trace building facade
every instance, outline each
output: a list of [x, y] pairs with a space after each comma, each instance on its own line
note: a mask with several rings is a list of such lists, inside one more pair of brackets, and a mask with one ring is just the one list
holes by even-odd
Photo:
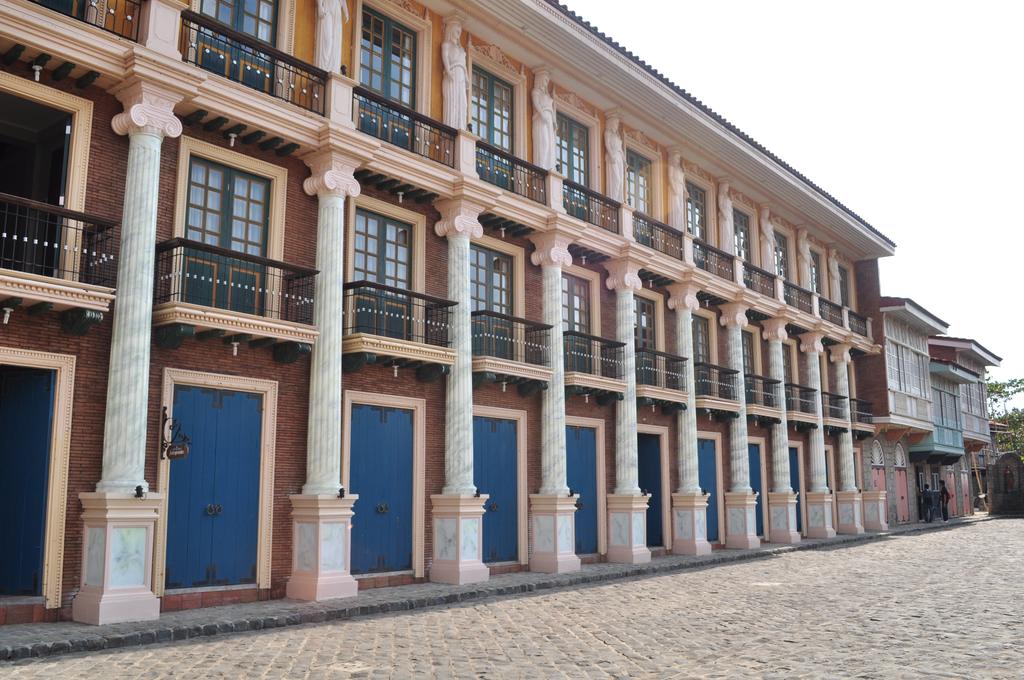
[[[871, 530], [914, 519], [908, 473], [913, 437], [934, 432], [928, 337], [946, 330], [927, 314], [891, 309], [880, 294], [877, 259], [894, 254], [894, 243], [739, 130], [555, 3], [265, 0], [11, 1], [0, 4], [0, 143], [5, 161], [0, 179], [0, 420], [19, 433], [0, 448], [7, 475], [0, 505], [5, 539], [19, 557], [0, 574], [0, 608], [7, 623], [65, 617], [93, 623], [156, 618], [161, 611], [259, 599], [353, 597], [362, 589], [431, 580], [465, 584], [511, 570], [570, 571], [589, 561], [643, 562], [668, 552], [694, 554]], [[908, 384], [886, 388], [889, 341], [906, 353]], [[894, 486], [902, 479], [911, 510], [902, 514]]]

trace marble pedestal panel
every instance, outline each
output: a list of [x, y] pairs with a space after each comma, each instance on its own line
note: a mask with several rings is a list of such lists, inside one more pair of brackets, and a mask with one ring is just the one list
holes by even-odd
[[756, 532], [757, 495], [753, 492], [725, 492], [726, 525], [726, 536], [725, 547], [731, 549], [752, 549], [760, 546], [760, 539]]
[[330, 495], [291, 494], [293, 529], [293, 551], [292, 572], [285, 591], [288, 598], [312, 601], [356, 596], [359, 586], [350, 573], [351, 524], [353, 515], [353, 505], [358, 499], [358, 495], [349, 495], [344, 498]]
[[833, 498], [831, 492], [806, 492], [807, 521], [806, 534], [808, 538], [833, 538], [836, 534], [832, 521], [832, 508]]
[[162, 500], [162, 494], [148, 493], [143, 499], [122, 493], [102, 492], [79, 493], [83, 508], [84, 544], [81, 588], [71, 604], [74, 621], [97, 625], [135, 621], [155, 620], [159, 617], [160, 603], [153, 591], [153, 538]]
[[532, 549], [530, 556], [530, 570], [545, 573], [559, 573], [579, 571], [582, 563], [575, 553], [575, 526], [576, 496], [530, 495]]
[[692, 494], [674, 493], [672, 497], [672, 507], [673, 539], [672, 550], [674, 554], [689, 555], [706, 555], [712, 553], [712, 548], [707, 539], [706, 523], [707, 525], [708, 496], [704, 494]]
[[488, 567], [482, 563], [482, 522], [487, 495], [432, 495], [433, 549], [433, 560], [429, 575], [431, 581], [459, 585], [487, 581], [490, 573]]
[[769, 539], [770, 543], [792, 544], [800, 542], [801, 536], [797, 526], [797, 494], [790, 492], [769, 492], [768, 496], [769, 510]]
[[835, 494], [838, 514], [838, 524], [835, 531], [840, 534], [862, 534], [865, 530], [862, 517], [862, 500], [860, 491], [840, 491]]
[[609, 562], [636, 564], [651, 562], [651, 553], [646, 544], [646, 516], [648, 505], [648, 497], [641, 495], [622, 495], [612, 494], [607, 496], [608, 528], [608, 547], [607, 558]]
[[883, 490], [882, 491], [874, 490], [862, 492], [862, 496], [864, 512], [864, 529], [868, 531], [886, 531], [889, 529], [887, 521], [887, 492]]

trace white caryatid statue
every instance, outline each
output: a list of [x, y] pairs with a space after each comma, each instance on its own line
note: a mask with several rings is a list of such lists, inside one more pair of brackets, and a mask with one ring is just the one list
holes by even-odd
[[616, 201], [623, 201], [625, 173], [625, 153], [620, 128], [620, 119], [616, 116], [608, 116], [606, 127], [604, 135], [606, 178], [606, 195]]
[[830, 298], [833, 302], [842, 303], [842, 296], [839, 270], [838, 251], [834, 248], [829, 248], [827, 265], [830, 285]]
[[466, 51], [461, 44], [462, 20], [456, 16], [446, 20], [444, 41], [441, 46], [441, 53], [444, 71], [442, 83], [443, 99], [443, 123], [457, 130], [464, 130], [467, 126], [468, 98], [468, 82], [466, 58]]
[[533, 159], [534, 164], [545, 170], [554, 170], [556, 163], [556, 115], [554, 99], [550, 91], [551, 87], [550, 74], [546, 71], [537, 71], [531, 95], [534, 111], [532, 119]]
[[797, 230], [797, 261], [800, 280], [800, 284], [808, 289], [813, 289], [814, 283], [812, 280], [811, 263], [811, 253], [809, 240], [807, 230], [802, 228]]
[[348, 21], [349, 15], [347, 0], [317, 0], [316, 66], [329, 73], [339, 73], [341, 69], [342, 43], [343, 23]]
[[677, 151], [671, 151], [669, 157], [668, 173], [669, 191], [668, 225], [681, 231], [686, 229], [686, 185], [685, 172], [682, 166], [681, 154]]
[[719, 248], [730, 254], [735, 254], [734, 221], [732, 200], [730, 194], [730, 186], [728, 181], [722, 180], [718, 184], [717, 199], [719, 236]]
[[759, 213], [759, 226], [761, 249], [761, 262], [762, 268], [776, 274], [775, 255], [775, 251], [776, 245], [773, 228], [770, 217], [770, 209], [767, 207], [761, 207]]

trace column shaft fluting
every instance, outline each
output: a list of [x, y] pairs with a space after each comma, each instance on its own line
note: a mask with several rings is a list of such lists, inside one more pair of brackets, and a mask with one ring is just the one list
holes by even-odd
[[543, 322], [551, 326], [549, 333], [549, 360], [552, 373], [549, 388], [542, 393], [542, 476], [540, 493], [544, 495], [564, 496], [568, 494], [566, 459], [566, 430], [564, 372], [564, 354], [561, 299], [562, 289], [562, 270], [559, 265], [547, 264], [542, 267], [543, 293]]
[[634, 297], [634, 290], [626, 285], [616, 289], [616, 339], [624, 344], [623, 351], [623, 377], [626, 385], [623, 400], [616, 403], [616, 478], [615, 495], [639, 495], [638, 474], [637, 422], [634, 331], [635, 320]]
[[731, 492], [751, 492], [749, 468], [748, 437], [746, 415], [741, 326], [731, 321], [726, 326], [727, 367], [737, 371], [734, 376], [736, 401], [738, 402], [738, 417], [729, 420]]
[[826, 470], [826, 456], [824, 446], [824, 438], [822, 408], [822, 386], [820, 370], [820, 352], [813, 349], [802, 348], [805, 362], [809, 386], [815, 390], [814, 402], [815, 406], [816, 426], [810, 433], [810, 453], [809, 462], [812, 492], [824, 492], [828, 490], [828, 484]]
[[773, 488], [775, 492], [792, 492], [788, 437], [788, 427], [786, 403], [785, 397], [784, 344], [781, 339], [774, 337], [768, 339], [769, 378], [779, 381], [774, 388], [776, 404], [779, 410], [780, 422], [773, 424], [771, 433]]
[[849, 399], [849, 389], [848, 364], [845, 360], [841, 359], [835, 362], [836, 388], [836, 393], [846, 399], [843, 400], [844, 416], [847, 428], [839, 434], [838, 450], [839, 458], [837, 465], [839, 476], [838, 483], [839, 491], [857, 491], [856, 482], [851, 418], [852, 414], [852, 405]]
[[679, 472], [679, 493], [696, 494], [700, 493], [697, 441], [697, 429], [695, 403], [695, 381], [693, 359], [692, 310], [685, 303], [676, 308], [676, 321], [677, 353], [687, 359], [684, 364], [684, 375], [686, 394], [686, 409], [677, 413], [677, 425], [678, 437], [677, 460]]
[[451, 311], [451, 346], [455, 353], [455, 362], [448, 377], [446, 386], [445, 457], [445, 481], [443, 495], [472, 495], [476, 490], [473, 475], [473, 415], [471, 317], [471, 303], [469, 286], [470, 266], [470, 237], [466, 231], [454, 231], [448, 232], [448, 297], [457, 304]]

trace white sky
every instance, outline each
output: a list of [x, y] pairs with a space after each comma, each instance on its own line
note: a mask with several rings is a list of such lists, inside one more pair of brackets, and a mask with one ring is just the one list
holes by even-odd
[[897, 255], [881, 261], [882, 294], [910, 297], [950, 324], [949, 334], [974, 338], [1004, 360], [996, 378], [1024, 377], [1024, 355], [1016, 347], [1017, 334], [1024, 329], [1020, 277], [1024, 272], [1024, 222], [1022, 204], [1024, 149], [1024, 4], [1013, 0], [958, 2], [861, 0], [847, 3], [803, 0], [562, 0], [567, 6], [742, 129], [896, 242]]

